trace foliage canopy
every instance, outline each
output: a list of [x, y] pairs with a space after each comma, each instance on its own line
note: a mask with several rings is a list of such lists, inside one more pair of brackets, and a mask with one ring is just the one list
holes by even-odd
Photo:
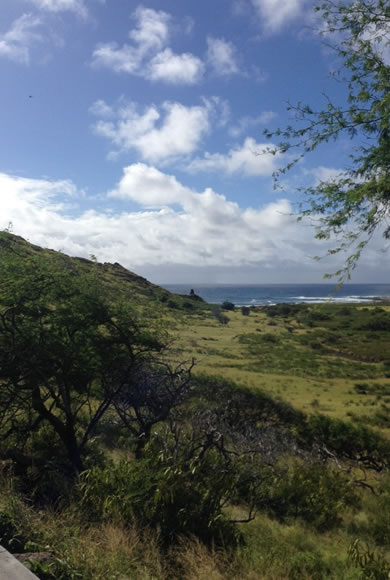
[[305, 103], [289, 104], [288, 109], [294, 113], [296, 123], [274, 132], [266, 130], [267, 137], [280, 139], [275, 148], [268, 148], [273, 153], [296, 153], [289, 164], [277, 173], [276, 177], [290, 169], [297, 161], [323, 144], [345, 137], [352, 139], [355, 144], [351, 151], [349, 165], [337, 175], [305, 189], [306, 197], [300, 208], [300, 217], [309, 216], [315, 219], [317, 224], [317, 238], [329, 240], [335, 245], [327, 252], [331, 255], [346, 249], [349, 253], [344, 268], [335, 273], [341, 279], [350, 278], [350, 273], [354, 269], [363, 249], [378, 229], [386, 239], [390, 239], [390, 226], [387, 222], [390, 206], [390, 6], [387, 0], [325, 0], [317, 5], [315, 9], [324, 24], [321, 32], [326, 44], [332, 48], [341, 63], [338, 72], [334, 73], [335, 80], [346, 83], [346, 101], [340, 104], [327, 97], [324, 108], [317, 110]]
[[89, 273], [82, 272], [77, 266], [59, 254], [53, 254], [49, 260], [31, 255], [21, 256], [13, 246], [1, 266], [0, 297], [0, 451], [2, 458], [10, 458], [26, 468], [40, 460], [34, 456], [32, 446], [42, 428], [49, 426], [52, 431], [52, 446], [55, 454], [55, 441], [63, 453], [64, 459], [76, 473], [85, 469], [86, 448], [102, 419], [112, 406], [114, 400], [128, 382], [135, 366], [141, 360], [149, 360], [164, 348], [158, 329], [151, 331], [130, 304], [123, 299], [113, 298], [102, 284], [94, 265]]

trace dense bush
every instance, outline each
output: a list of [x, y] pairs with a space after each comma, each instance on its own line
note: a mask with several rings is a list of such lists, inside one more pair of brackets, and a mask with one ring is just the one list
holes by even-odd
[[320, 457], [328, 458], [333, 454], [338, 457], [356, 462], [379, 471], [390, 466], [390, 444], [384, 437], [374, 430], [360, 424], [356, 424], [316, 413], [298, 425], [298, 436], [302, 444], [316, 447]]
[[343, 513], [347, 507], [358, 507], [359, 503], [358, 497], [350, 482], [342, 472], [330, 468], [323, 464], [310, 462], [306, 464], [300, 462], [294, 465], [292, 469], [274, 482], [269, 498], [263, 500], [270, 510], [280, 519], [291, 518], [301, 518], [322, 531], [336, 527], [342, 520]]
[[375, 580], [387, 580], [390, 576], [390, 563], [382, 554], [371, 549], [367, 546], [362, 546], [358, 540], [356, 540], [350, 545], [348, 555], [351, 562], [359, 569], [361, 573], [360, 577]]
[[388, 475], [381, 483], [375, 511], [371, 512], [369, 516], [369, 530], [378, 545], [390, 547], [390, 478]]
[[214, 315], [218, 322], [220, 322], [222, 324], [228, 324], [229, 322], [229, 318], [222, 312], [220, 307], [215, 305], [214, 305], [211, 310], [213, 315]]
[[125, 525], [134, 525], [135, 521], [144, 526], [156, 528], [164, 545], [169, 545], [181, 535], [196, 536], [206, 543], [215, 542], [224, 544], [238, 541], [238, 532], [233, 523], [229, 522], [223, 514], [222, 509], [231, 493], [234, 477], [234, 471], [230, 474], [223, 467], [223, 459], [214, 451], [208, 450], [202, 457], [193, 456], [186, 459], [184, 451], [180, 458], [162, 456], [127, 462], [125, 461], [105, 469], [95, 468], [83, 474], [80, 486], [82, 495], [81, 506], [86, 518], [90, 520], [106, 520], [120, 522]]
[[9, 513], [2, 511], [0, 514], [0, 543], [2, 547], [12, 552], [21, 552], [23, 551], [26, 540], [17, 528], [12, 517]]
[[383, 313], [372, 317], [372, 319], [365, 323], [360, 326], [360, 330], [377, 331], [382, 331], [386, 332], [390, 331], [390, 317], [387, 313]]
[[293, 307], [289, 305], [285, 304], [277, 304], [279, 305], [270, 306], [265, 309], [266, 315], [270, 317], [274, 317], [279, 316], [285, 317], [289, 316], [292, 312], [293, 311]]

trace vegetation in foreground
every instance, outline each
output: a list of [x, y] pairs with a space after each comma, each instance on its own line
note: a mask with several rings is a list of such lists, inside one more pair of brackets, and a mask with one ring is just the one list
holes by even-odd
[[[5, 232], [0, 237], [1, 267], [0, 292], [0, 449], [2, 492], [0, 500], [0, 542], [14, 553], [22, 553], [40, 578], [330, 578], [388, 578], [390, 482], [388, 476], [390, 445], [384, 428], [364, 419], [333, 417], [314, 404], [309, 413], [290, 404], [263, 389], [238, 384], [222, 374], [206, 373], [196, 361], [197, 347], [184, 352], [185, 332], [204, 332], [203, 324], [219, 331], [221, 340], [240, 320], [246, 329], [231, 342], [245, 353], [241, 365], [250, 365], [254, 377], [261, 367], [264, 376], [275, 371], [287, 382], [294, 376], [339, 373], [344, 358], [359, 385], [354, 392], [362, 400], [380, 395], [386, 403], [386, 355], [387, 311], [381, 307], [343, 312], [331, 308], [279, 307], [262, 312], [229, 310], [215, 311], [197, 299], [190, 309], [184, 304], [190, 299], [160, 291], [119, 268], [71, 259], [57, 253], [40, 250]], [[225, 348], [225, 360], [240, 363], [240, 355]], [[370, 335], [385, 345], [382, 350], [371, 348]], [[171, 338], [180, 326], [184, 330], [176, 343]], [[360, 340], [348, 341], [348, 326]], [[312, 359], [299, 356], [294, 352], [313, 352]]]
[[[173, 296], [116, 265], [104, 265], [73, 259], [27, 245], [15, 236], [0, 235], [0, 453], [2, 477], [0, 540], [11, 552], [47, 552], [45, 561], [30, 556], [31, 566], [41, 579], [112, 578], [314, 578], [388, 578], [390, 537], [389, 420], [389, 313], [386, 307], [279, 307], [262, 312], [211, 309], [195, 296]], [[389, 68], [385, 58], [388, 41], [389, 8], [384, 0], [358, 0], [351, 2], [324, 0], [318, 6], [328, 35], [336, 32], [336, 52], [343, 64], [339, 77], [347, 83], [347, 104], [342, 108], [328, 100], [323, 111], [299, 104], [295, 107], [297, 126], [275, 132], [282, 140], [272, 152], [299, 151], [297, 159], [342, 134], [359, 139], [351, 157], [351, 167], [336, 177], [308, 189], [308, 204], [302, 208], [302, 216], [320, 215], [318, 238], [342, 237], [341, 243], [329, 250], [331, 254], [352, 246], [352, 253], [338, 276], [348, 277], [362, 250], [379, 227], [388, 238], [389, 144]], [[173, 322], [181, 330], [178, 342], [171, 348]], [[194, 366], [194, 356], [204, 359]]]

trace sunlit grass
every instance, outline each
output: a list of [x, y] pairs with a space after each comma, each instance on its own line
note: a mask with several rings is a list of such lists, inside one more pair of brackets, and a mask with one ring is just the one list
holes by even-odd
[[[176, 356], [182, 360], [196, 358], [195, 370], [223, 376], [253, 389], [261, 389], [276, 397], [289, 402], [295, 407], [309, 413], [318, 412], [341, 418], [366, 417], [374, 416], [383, 403], [385, 397], [374, 394], [363, 394], [356, 390], [356, 384], [372, 385], [378, 382], [390, 388], [390, 379], [382, 362], [366, 362], [371, 356], [386, 358], [390, 343], [381, 336], [377, 338], [373, 333], [353, 333], [349, 327], [360, 323], [363, 313], [368, 320], [369, 313], [377, 307], [352, 306], [349, 317], [335, 317], [323, 322], [326, 326], [311, 328], [295, 318], [268, 317], [264, 311], [251, 311], [250, 316], [243, 316], [239, 310], [224, 313], [229, 319], [229, 324], [222, 324], [210, 313], [193, 314], [190, 319], [176, 328]], [[325, 336], [329, 337], [321, 345], [317, 342]], [[332, 341], [332, 332], [338, 336], [337, 342]], [[321, 307], [316, 306], [316, 311], [321, 311]], [[345, 318], [349, 318], [347, 328]]]

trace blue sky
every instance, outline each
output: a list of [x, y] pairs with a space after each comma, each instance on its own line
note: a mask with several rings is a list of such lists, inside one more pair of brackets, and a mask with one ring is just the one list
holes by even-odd
[[[336, 65], [335, 56], [321, 45], [311, 0], [151, 0], [142, 4], [128, 0], [2, 0], [0, 7], [0, 72], [2, 80], [0, 95], [0, 229], [6, 228], [11, 221], [13, 231], [37, 244], [81, 256], [96, 255], [99, 261], [116, 261], [157, 283], [285, 283], [321, 282], [323, 273], [337, 269], [343, 257], [317, 262], [312, 257], [327, 253], [325, 243], [316, 241], [311, 223], [297, 221], [293, 214], [299, 199], [296, 188], [333, 174], [345, 164], [351, 144], [343, 139], [315, 152], [283, 178], [283, 190], [274, 190], [272, 172], [289, 160], [261, 153], [267, 143], [262, 133], [265, 127], [272, 129], [290, 122], [285, 103], [302, 100], [318, 107], [324, 102], [324, 93], [341, 102], [346, 89], [328, 77]], [[353, 276], [353, 282], [388, 282], [381, 240], [374, 240]]]

